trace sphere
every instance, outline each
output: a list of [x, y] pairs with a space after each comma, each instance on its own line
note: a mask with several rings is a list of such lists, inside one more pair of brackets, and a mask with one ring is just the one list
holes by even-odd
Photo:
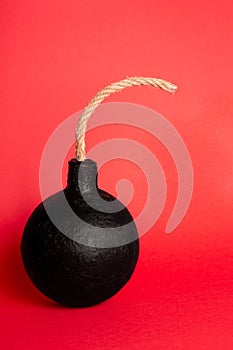
[[26, 272], [34, 285], [45, 295], [51, 299], [62, 304], [73, 307], [85, 307], [95, 305], [108, 299], [117, 293], [129, 280], [135, 268], [138, 259], [139, 249], [139, 243], [137, 230], [131, 214], [123, 204], [110, 194], [98, 188], [98, 177], [97, 166], [94, 161], [87, 159], [83, 161], [72, 159], [69, 164], [67, 187], [39, 204], [30, 217], [25, 227], [21, 243], [21, 253]]

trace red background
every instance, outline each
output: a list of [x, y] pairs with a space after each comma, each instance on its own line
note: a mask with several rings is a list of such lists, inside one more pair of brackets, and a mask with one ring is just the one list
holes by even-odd
[[[2, 0], [0, 5], [1, 133], [1, 202], [0, 295], [1, 307], [0, 342], [2, 349], [114, 349], [151, 349], [170, 350], [233, 349], [233, 217], [232, 213], [233, 195], [233, 153], [232, 50], [233, 30], [231, 1], [149, 1], [105, 1], [16, 0], [10, 1]], [[133, 75], [162, 77], [178, 84], [179, 89], [175, 96], [147, 87], [132, 88], [111, 97], [108, 101], [125, 101], [141, 104], [154, 109], [170, 120], [185, 140], [193, 162], [195, 181], [193, 197], [188, 213], [178, 228], [170, 236], [163, 233], [175, 201], [177, 190], [177, 178], [174, 164], [164, 147], [145, 133], [138, 133], [129, 128], [105, 126], [105, 136], [102, 129], [90, 132], [87, 138], [88, 147], [113, 136], [130, 137], [144, 144], [154, 152], [159, 159], [167, 176], [168, 194], [165, 210], [157, 223], [141, 240], [140, 259], [131, 281], [112, 299], [95, 307], [84, 309], [68, 309], [51, 302], [34, 289], [24, 272], [19, 251], [19, 245], [25, 223], [32, 210], [40, 201], [38, 174], [41, 153], [51, 133], [68, 116], [84, 107], [100, 88], [112, 82]], [[115, 182], [130, 173], [124, 165], [117, 167], [117, 161], [103, 168], [100, 175], [100, 186], [115, 194]], [[135, 216], [144, 201], [143, 177], [138, 171], [138, 178], [133, 178], [138, 188], [130, 207]]]

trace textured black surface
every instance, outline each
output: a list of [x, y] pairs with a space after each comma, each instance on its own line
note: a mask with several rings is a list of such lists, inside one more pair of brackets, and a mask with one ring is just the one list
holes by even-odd
[[[21, 252], [25, 268], [33, 284], [44, 294], [50, 298], [65, 305], [75, 307], [84, 307], [94, 305], [108, 299], [119, 291], [130, 278], [134, 270], [138, 257], [139, 250], [138, 233], [130, 213], [124, 206], [111, 195], [97, 188], [97, 170], [96, 163], [90, 160], [86, 160], [82, 162], [72, 159], [69, 163], [68, 183], [65, 189], [48, 198], [45, 202], [40, 204], [34, 211], [27, 222], [21, 242]], [[81, 220], [77, 221], [64, 208], [64, 195], [73, 211]], [[47, 212], [52, 213], [62, 229], [58, 229], [49, 218]], [[117, 212], [107, 212], [113, 203]], [[93, 209], [92, 204], [98, 207]], [[101, 248], [105, 245], [109, 248]]]

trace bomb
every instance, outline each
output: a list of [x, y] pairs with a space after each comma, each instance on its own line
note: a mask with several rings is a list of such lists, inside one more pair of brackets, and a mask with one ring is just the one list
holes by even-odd
[[85, 158], [85, 134], [87, 120], [101, 101], [113, 92], [122, 90], [126, 87], [136, 85], [152, 85], [171, 92], [175, 92], [176, 86], [161, 79], [135, 77], [126, 79], [112, 84], [101, 90], [83, 111], [78, 124], [76, 138], [76, 158], [70, 160], [66, 188], [48, 198], [35, 209], [26, 223], [21, 243], [21, 253], [26, 272], [34, 285], [45, 295], [56, 302], [72, 307], [85, 307], [95, 305], [108, 299], [117, 293], [130, 279], [137, 263], [139, 251], [139, 239], [137, 229], [133, 219], [127, 208], [113, 196], [98, 188], [98, 170], [95, 161]]
[[[52, 196], [36, 208], [26, 225], [21, 245], [21, 250], [24, 263], [27, 272], [32, 281], [41, 292], [56, 301], [69, 306], [78, 307], [91, 306], [107, 299], [112, 296], [121, 289], [131, 276], [135, 267], [138, 257], [139, 247], [137, 230], [129, 211], [111, 195], [97, 187], [97, 167], [95, 162], [87, 159], [82, 162], [72, 159], [69, 163], [69, 168], [67, 186], [64, 190]], [[51, 213], [53, 220], [62, 225], [62, 233], [53, 223], [47, 213]], [[110, 205], [113, 201], [117, 211], [108, 213]], [[66, 210], [64, 203], [64, 197], [72, 211]], [[77, 216], [77, 220], [71, 216], [74, 212]]]

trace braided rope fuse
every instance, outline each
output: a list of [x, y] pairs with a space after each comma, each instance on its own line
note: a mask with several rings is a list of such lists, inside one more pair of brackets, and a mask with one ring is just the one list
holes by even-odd
[[82, 161], [85, 159], [85, 134], [88, 120], [92, 114], [101, 102], [106, 98], [112, 94], [120, 91], [128, 87], [135, 86], [143, 85], [147, 85], [159, 88], [168, 92], [173, 93], [177, 90], [177, 86], [170, 82], [165, 81], [165, 80], [157, 78], [145, 77], [130, 77], [111, 84], [105, 87], [97, 93], [87, 106], [83, 111], [79, 119], [77, 128], [76, 133], [76, 156], [77, 160]]

